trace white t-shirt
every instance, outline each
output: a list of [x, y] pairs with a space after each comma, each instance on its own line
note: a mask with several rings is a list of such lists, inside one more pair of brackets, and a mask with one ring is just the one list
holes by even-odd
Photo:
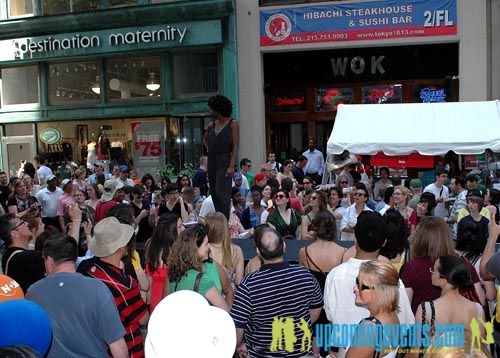
[[[354, 258], [350, 258], [347, 262], [340, 265], [331, 270], [327, 277], [324, 290], [324, 307], [326, 315], [329, 321], [338, 324], [358, 324], [362, 319], [370, 316], [369, 310], [361, 306], [355, 305], [355, 295], [353, 290], [359, 271], [361, 264], [369, 260], [361, 260]], [[399, 279], [399, 306], [398, 317], [401, 324], [415, 324], [415, 319], [412, 312], [410, 303], [403, 283]]]
[[41, 186], [46, 185], [46, 179], [48, 176], [53, 174], [51, 169], [44, 165], [41, 165], [37, 171], [36, 170], [39, 180]]

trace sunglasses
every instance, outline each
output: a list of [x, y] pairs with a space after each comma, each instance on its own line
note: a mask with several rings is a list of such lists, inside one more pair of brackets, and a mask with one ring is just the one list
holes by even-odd
[[312, 183], [308, 181], [303, 181], [303, 185], [307, 185]]
[[339, 184], [348, 184], [348, 182], [346, 181], [340, 181]]
[[437, 271], [434, 270], [433, 267], [430, 267], [429, 270], [430, 273], [432, 274], [436, 273], [437, 274], [442, 278], [446, 279], [446, 277], [441, 274]]
[[310, 199], [311, 200], [315, 200], [319, 198], [315, 196], [311, 196]]
[[22, 220], [21, 219], [20, 223], [15, 226], [12, 230], [17, 230], [21, 225], [25, 224], [27, 227], [28, 223], [26, 221]]
[[356, 277], [356, 285], [360, 291], [367, 290], [373, 290], [376, 288], [368, 286], [364, 284], [360, 284], [359, 279], [360, 278]]
[[274, 196], [276, 197], [274, 198], [281, 199], [282, 199], [286, 197], [284, 194], [278, 194]]
[[355, 193], [354, 196], [357, 197], [361, 197], [366, 195], [363, 193]]

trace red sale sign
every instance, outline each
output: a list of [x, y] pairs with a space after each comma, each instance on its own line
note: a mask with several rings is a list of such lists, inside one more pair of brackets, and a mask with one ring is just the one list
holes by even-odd
[[141, 122], [134, 125], [133, 138], [133, 150], [135, 167], [140, 177], [141, 176], [147, 173], [154, 175], [165, 166], [165, 150], [164, 123], [160, 122]]

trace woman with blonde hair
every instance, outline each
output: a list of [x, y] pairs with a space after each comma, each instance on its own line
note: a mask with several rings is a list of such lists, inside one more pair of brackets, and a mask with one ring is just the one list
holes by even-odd
[[244, 274], [244, 260], [242, 251], [240, 247], [231, 243], [227, 218], [221, 213], [217, 212], [208, 214], [206, 218], [206, 222], [207, 234], [210, 247], [210, 257], [220, 265], [222, 266], [233, 288], [238, 285], [242, 281]]
[[[364, 306], [370, 311], [370, 317], [364, 319], [360, 322], [356, 336], [357, 342], [362, 342], [366, 340], [366, 332], [373, 328], [373, 332], [377, 332], [379, 328], [387, 329], [385, 325], [399, 325], [399, 320], [397, 314], [399, 298], [399, 289], [398, 285], [399, 277], [397, 270], [389, 263], [376, 260], [372, 260], [361, 264], [354, 288], [355, 298], [356, 304]], [[347, 349], [346, 357], [369, 357], [376, 356], [388, 358], [397, 356], [397, 351], [398, 347], [383, 345], [381, 352], [376, 352], [375, 343], [373, 346], [367, 345], [357, 345]], [[387, 333], [391, 342], [398, 338], [392, 336], [392, 332], [384, 332], [384, 337]]]
[[302, 216], [301, 233], [301, 239], [315, 240], [315, 233], [312, 226], [313, 221], [319, 211], [324, 211], [328, 210], [328, 198], [325, 192], [320, 190], [316, 190], [310, 197], [309, 202], [306, 206], [304, 211], [305, 215]]
[[222, 295], [222, 286], [221, 281], [216, 264], [209, 259], [210, 248], [205, 230], [200, 226], [184, 230], [173, 244], [167, 262], [171, 293], [182, 290], [189, 290], [197, 292], [207, 299], [211, 305], [218, 307], [227, 311], [230, 311], [230, 306]]
[[403, 216], [405, 224], [407, 228], [408, 236], [411, 232], [411, 227], [416, 225], [416, 219], [414, 215], [412, 215], [413, 209], [407, 205], [409, 196], [411, 195], [409, 189], [401, 185], [397, 185], [399, 186], [394, 187], [393, 198], [395, 209], [399, 211], [402, 216]]
[[23, 217], [26, 214], [30, 211], [39, 210], [39, 207], [37, 206], [38, 202], [36, 198], [28, 193], [27, 188], [24, 182], [20, 179], [16, 179], [13, 183], [13, 192], [8, 198], [7, 204], [8, 212], [14, 215], [19, 218]]
[[[411, 259], [401, 269], [401, 278], [404, 284], [414, 313], [422, 302], [434, 300], [440, 296], [440, 289], [432, 285], [431, 278], [428, 274], [429, 270], [433, 267], [433, 263], [441, 256], [450, 255], [456, 255], [451, 236], [451, 232], [444, 220], [438, 217], [431, 216], [422, 218], [417, 227], [413, 240], [411, 250]], [[476, 271], [471, 264], [469, 268], [473, 280], [476, 293], [480, 295], [482, 288], [480, 287], [479, 278]]]

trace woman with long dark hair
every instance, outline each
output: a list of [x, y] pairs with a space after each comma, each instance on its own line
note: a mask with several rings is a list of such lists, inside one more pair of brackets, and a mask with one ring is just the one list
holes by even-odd
[[145, 271], [150, 280], [150, 312], [152, 312], [161, 299], [169, 293], [168, 288], [168, 283], [164, 284], [168, 278], [168, 268], [166, 264], [170, 251], [171, 247], [179, 235], [184, 229], [181, 219], [176, 215], [171, 213], [167, 213], [160, 216], [154, 230], [151, 238], [145, 243]]
[[315, 240], [315, 233], [313, 229], [312, 223], [318, 212], [328, 210], [328, 199], [326, 194], [320, 190], [316, 190], [310, 197], [309, 203], [306, 206], [304, 210], [304, 215], [302, 216], [301, 231], [301, 239]]
[[389, 259], [398, 272], [399, 272], [404, 263], [409, 260], [409, 252], [410, 244], [409, 246], [407, 227], [403, 216], [398, 210], [390, 208], [384, 214], [383, 218], [387, 228], [387, 240], [384, 246], [380, 250], [379, 254]]
[[288, 191], [284, 190], [279, 190], [274, 197], [274, 205], [275, 209], [271, 212], [269, 214], [267, 218], [267, 223], [279, 233], [283, 238], [290, 239], [299, 238], [301, 225], [302, 221], [299, 213], [290, 207], [290, 197]]
[[482, 324], [477, 322], [484, 319], [484, 312], [480, 304], [471, 301], [464, 297], [461, 292], [471, 289], [473, 285], [469, 269], [466, 263], [461, 257], [453, 255], [445, 255], [439, 257], [430, 268], [427, 274], [432, 281], [432, 285], [440, 289], [440, 293], [439, 297], [429, 302], [425, 301], [419, 305], [415, 315], [415, 319], [416, 323], [429, 324], [431, 329], [431, 334], [436, 336], [435, 324], [445, 325], [446, 324], [458, 324], [463, 325], [465, 332], [465, 347], [461, 347], [460, 350], [469, 352], [471, 348], [471, 327], [473, 320], [475, 320], [481, 332], [481, 339], [485, 339], [485, 331]]

